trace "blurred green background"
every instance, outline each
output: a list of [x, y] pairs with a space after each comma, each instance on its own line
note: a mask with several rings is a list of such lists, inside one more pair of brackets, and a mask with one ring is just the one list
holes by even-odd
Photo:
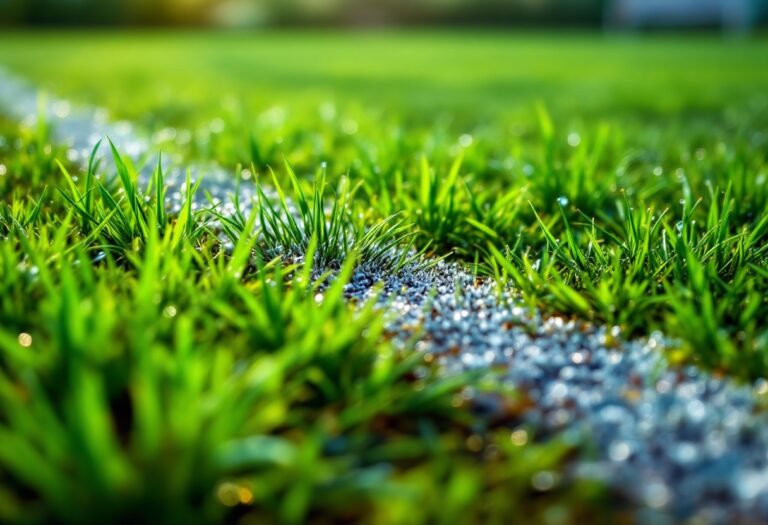
[[45, 25], [236, 26], [252, 27], [282, 25], [358, 26], [405, 25], [535, 25], [595, 27], [603, 24], [620, 27], [685, 26], [720, 26], [741, 29], [747, 29], [765, 21], [767, 0], [0, 0], [0, 23], [7, 25]]

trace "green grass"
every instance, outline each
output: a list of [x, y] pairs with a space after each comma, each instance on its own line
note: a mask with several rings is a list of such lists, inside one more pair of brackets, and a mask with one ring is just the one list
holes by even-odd
[[[546, 311], [620, 326], [627, 337], [660, 330], [681, 342], [669, 355], [745, 381], [768, 375], [768, 60], [768, 41], [664, 36], [645, 38], [457, 33], [297, 34], [42, 34], [0, 34], [0, 63], [75, 101], [103, 105], [153, 136], [159, 150], [222, 163], [237, 174], [247, 165], [262, 189], [260, 212], [222, 219], [215, 208], [170, 215], [159, 204], [164, 195], [162, 171], [144, 188], [118, 150], [109, 166], [71, 166], [44, 126], [31, 129], [0, 119], [0, 322], [0, 518], [11, 521], [219, 521], [289, 522], [363, 519], [374, 523], [503, 522], [512, 513], [547, 523], [616, 518], [598, 486], [568, 483], [541, 495], [529, 487], [534, 472], [560, 469], [575, 447], [559, 440], [515, 445], [508, 437], [515, 420], [490, 429], [460, 406], [466, 384], [525, 403], [482, 377], [443, 378], [417, 354], [393, 347], [373, 305], [347, 305], [340, 291], [357, 263], [400, 268], [418, 253], [455, 260], [478, 274], [515, 287], [527, 303]], [[210, 224], [219, 220], [232, 248], [224, 251]], [[120, 175], [107, 183], [106, 170]]]
[[[0, 214], [2, 263], [0, 317], [2, 423], [0, 427], [0, 471], [5, 481], [0, 500], [3, 521], [74, 523], [116, 521], [217, 523], [225, 520], [254, 519], [286, 523], [362, 519], [385, 523], [451, 521], [458, 516], [499, 521], [516, 511], [541, 516], [555, 508], [566, 519], [589, 514], [583, 507], [601, 498], [600, 488], [583, 483], [534, 498], [528, 479], [543, 469], [557, 469], [574, 446], [560, 441], [530, 445], [509, 440], [510, 429], [490, 427], [463, 409], [466, 388], [497, 389], [473, 376], [442, 378], [417, 353], [400, 351], [386, 342], [383, 317], [373, 302], [352, 307], [343, 299], [343, 288], [360, 257], [372, 258], [368, 236], [349, 245], [333, 281], [309, 279], [317, 265], [285, 265], [260, 258], [278, 244], [284, 252], [295, 248], [291, 222], [276, 227], [278, 234], [260, 241], [250, 227], [232, 231], [235, 244], [227, 255], [204, 223], [217, 217], [214, 211], [198, 212], [193, 219], [171, 218], [156, 203], [162, 192], [140, 188], [116, 151], [113, 162], [127, 174], [113, 187], [102, 186], [95, 173], [79, 179], [65, 175], [62, 186], [44, 206], [18, 199]], [[319, 227], [306, 242], [305, 260], [319, 262], [320, 244], [336, 241]], [[386, 244], [402, 227], [382, 220], [374, 238]], [[16, 162], [36, 164], [61, 152], [16, 155]], [[308, 207], [323, 194], [319, 187], [302, 202]], [[260, 218], [269, 229], [279, 213]], [[22, 149], [38, 150], [34, 137]], [[252, 227], [263, 213], [245, 219]], [[158, 170], [151, 185], [162, 181]]]

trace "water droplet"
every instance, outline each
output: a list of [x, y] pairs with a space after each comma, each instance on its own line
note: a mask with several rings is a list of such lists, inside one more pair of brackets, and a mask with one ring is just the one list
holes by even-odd
[[566, 384], [558, 381], [551, 387], [550, 394], [555, 400], [561, 400], [567, 396], [569, 392]]
[[756, 470], [750, 470], [743, 473], [739, 476], [736, 489], [742, 499], [746, 500], [750, 500], [755, 498], [762, 493], [768, 488], [768, 475], [764, 472]]
[[564, 196], [560, 196], [557, 200], [558, 204], [563, 207], [567, 206], [569, 204], [569, 200], [568, 198]]
[[517, 446], [521, 446], [525, 445], [528, 441], [528, 434], [526, 430], [522, 429], [519, 429], [512, 432], [510, 436], [510, 439], [513, 444]]
[[549, 471], [542, 471], [535, 473], [531, 480], [531, 484], [533, 488], [539, 491], [547, 491], [551, 489], [556, 485], [557, 481], [557, 477], [553, 472]]
[[173, 305], [169, 305], [164, 308], [163, 313], [164, 317], [168, 318], [172, 318], [176, 316], [177, 312], [177, 308]]
[[585, 362], [586, 358], [586, 354], [583, 352], [574, 352], [571, 356], [571, 361], [575, 364], [581, 364]]
[[568, 144], [572, 147], [577, 147], [581, 142], [581, 138], [579, 134], [575, 132], [570, 132], [567, 138], [567, 140]]
[[216, 492], [218, 500], [225, 506], [234, 506], [240, 503], [240, 494], [237, 485], [229, 482], [226, 482], [219, 485]]
[[78, 161], [80, 158], [80, 152], [76, 149], [68, 149], [66, 153], [67, 160], [74, 163]]
[[697, 460], [699, 453], [696, 447], [693, 443], [679, 443], [670, 450], [670, 455], [673, 460], [679, 464], [687, 464], [692, 463]]
[[23, 332], [18, 335], [18, 342], [21, 346], [26, 347], [30, 347], [32, 343], [32, 336], [25, 332]]
[[653, 482], [645, 486], [644, 494], [646, 503], [653, 508], [659, 508], [663, 507], [668, 503], [670, 495], [669, 496], [669, 491], [663, 483], [659, 482]]
[[346, 120], [342, 125], [342, 130], [345, 134], [352, 135], [358, 132], [359, 126], [357, 122], [353, 120]]
[[706, 414], [706, 408], [704, 404], [701, 400], [697, 399], [693, 399], [687, 403], [686, 407], [689, 418], [694, 421], [699, 421], [703, 420]]
[[630, 457], [631, 453], [631, 449], [629, 445], [625, 442], [621, 441], [611, 443], [609, 447], [608, 454], [612, 461], [618, 462], [622, 462], [626, 460]]

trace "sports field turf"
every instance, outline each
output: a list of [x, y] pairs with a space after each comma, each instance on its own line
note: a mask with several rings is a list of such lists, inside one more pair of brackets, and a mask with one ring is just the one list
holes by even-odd
[[[386, 295], [376, 300], [376, 278], [420, 271], [472, 277], [529, 312], [608, 327], [601, 344], [609, 348], [653, 334], [671, 367], [692, 365], [731, 384], [755, 385], [754, 404], [762, 404], [768, 370], [768, 42], [763, 38], [516, 34], [468, 32], [298, 33], [148, 33], [0, 33], [0, 66], [74, 106], [57, 106], [63, 120], [79, 106], [106, 108], [109, 117], [152, 145], [136, 158], [123, 150], [89, 170], [44, 119], [0, 108], [0, 517], [17, 522], [69, 521], [298, 523], [364, 520], [375, 523], [509, 523], [511, 516], [542, 523], [613, 522], [636, 515], [613, 484], [574, 473], [573, 462], [596, 455], [591, 444], [524, 419], [533, 399], [492, 367], [456, 374], [423, 346], [444, 344], [430, 327], [393, 325]], [[181, 181], [163, 191], [169, 173], [151, 172], [160, 151], [182, 167], [219, 165], [243, 184], [264, 188], [251, 213], [225, 213]], [[697, 509], [677, 509], [673, 501], [645, 498], [655, 512], [695, 518]], [[479, 410], [477, 399], [494, 401], [493, 418]], [[461, 356], [469, 342], [459, 338], [448, 350]], [[376, 277], [358, 294], [361, 272]], [[176, 208], [163, 204], [176, 193]]]

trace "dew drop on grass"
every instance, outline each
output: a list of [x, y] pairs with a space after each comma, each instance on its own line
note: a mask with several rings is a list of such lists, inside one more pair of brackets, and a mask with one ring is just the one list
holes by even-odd
[[526, 430], [522, 429], [518, 429], [511, 433], [510, 439], [515, 446], [521, 446], [525, 445], [528, 441], [528, 434]]
[[573, 147], [577, 147], [581, 142], [581, 138], [579, 134], [575, 132], [572, 132], [568, 135], [567, 140], [569, 146]]
[[163, 312], [163, 316], [167, 318], [172, 318], [176, 316], [177, 312], [177, 308], [173, 305], [169, 305], [164, 308]]
[[18, 335], [18, 343], [23, 347], [27, 348], [31, 346], [32, 342], [32, 336], [25, 332], [23, 332]]
[[622, 462], [626, 460], [630, 457], [631, 453], [631, 449], [629, 445], [625, 442], [621, 441], [613, 442], [609, 447], [609, 456], [612, 461], [618, 462]]
[[359, 126], [357, 122], [353, 120], [346, 120], [342, 125], [342, 130], [345, 134], [352, 135], [358, 132]]
[[686, 411], [689, 418], [695, 422], [699, 422], [703, 420], [706, 415], [706, 408], [704, 404], [701, 400], [697, 399], [693, 399], [686, 404]]
[[219, 485], [216, 492], [217, 498], [223, 505], [232, 507], [240, 503], [240, 496], [237, 485], [227, 482]]
[[533, 475], [531, 482], [533, 488], [539, 491], [547, 491], [552, 489], [557, 483], [557, 479], [554, 473], [550, 471], [540, 471]]
[[569, 204], [569, 200], [568, 198], [564, 196], [560, 196], [557, 200], [558, 204], [563, 207], [567, 206]]
[[684, 442], [676, 445], [672, 448], [669, 454], [673, 461], [681, 465], [686, 464], [690, 464], [696, 461], [700, 455], [695, 444], [688, 442]]
[[459, 143], [462, 147], [466, 148], [470, 146], [473, 142], [473, 138], [472, 135], [468, 134], [462, 134], [459, 139]]
[[646, 504], [653, 508], [660, 508], [665, 506], [669, 501], [669, 491], [663, 483], [659, 482], [654, 482], [647, 485], [644, 491], [644, 495]]
[[571, 361], [575, 364], [581, 364], [585, 362], [586, 358], [586, 354], [583, 352], [574, 352], [571, 356]]

